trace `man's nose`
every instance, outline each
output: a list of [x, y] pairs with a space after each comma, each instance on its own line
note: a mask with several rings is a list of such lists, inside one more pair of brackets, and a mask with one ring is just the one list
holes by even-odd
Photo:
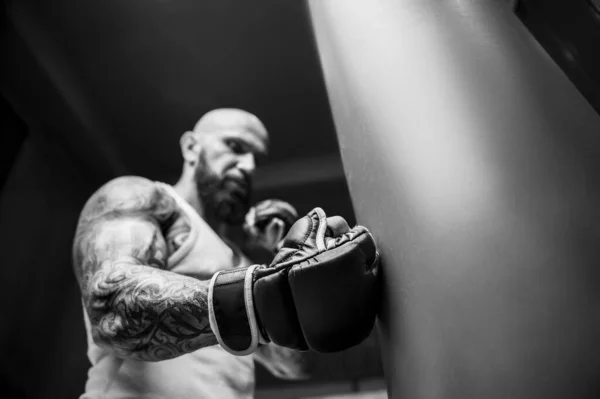
[[256, 167], [255, 158], [253, 154], [251, 153], [246, 153], [240, 157], [240, 159], [238, 162], [238, 168], [244, 171], [248, 174], [251, 175], [254, 171]]

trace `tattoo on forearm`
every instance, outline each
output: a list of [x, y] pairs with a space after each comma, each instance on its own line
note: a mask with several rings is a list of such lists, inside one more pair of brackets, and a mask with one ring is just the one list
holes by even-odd
[[92, 324], [96, 326], [94, 332], [101, 342], [109, 342], [117, 354], [128, 356], [141, 360], [165, 360], [210, 345], [216, 344], [216, 340], [210, 328], [207, 312], [207, 289], [204, 283], [191, 278], [150, 268], [145, 266], [132, 266], [115, 263], [112, 268], [98, 272], [90, 283], [91, 300], [88, 307]]
[[142, 360], [157, 361], [171, 358], [217, 343], [209, 325], [207, 306], [207, 283], [165, 270], [169, 254], [176, 248], [167, 232], [177, 223], [177, 235], [184, 233], [188, 220], [182, 220], [181, 211], [172, 198], [150, 182], [142, 179], [126, 178], [110, 183], [97, 192], [88, 202], [81, 215], [74, 242], [74, 265], [96, 342], [108, 346], [119, 355]]

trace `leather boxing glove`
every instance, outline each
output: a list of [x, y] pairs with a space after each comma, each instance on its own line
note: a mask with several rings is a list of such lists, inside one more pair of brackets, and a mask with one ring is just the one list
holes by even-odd
[[297, 210], [290, 204], [284, 201], [276, 199], [268, 199], [260, 202], [251, 208], [246, 215], [243, 228], [246, 235], [247, 243], [250, 247], [259, 247], [272, 253], [278, 250], [281, 241], [298, 218]]
[[323, 353], [343, 350], [362, 342], [372, 330], [377, 312], [378, 296], [378, 255], [373, 237], [365, 227], [359, 226], [350, 229], [343, 218], [336, 216], [327, 218], [322, 209], [317, 208], [296, 222], [283, 240], [283, 246], [270, 265], [254, 265], [247, 268], [235, 269], [218, 272], [212, 278], [209, 288], [209, 317], [211, 327], [219, 343], [223, 348], [236, 355], [246, 355], [252, 353], [260, 343], [273, 342], [281, 346], [301, 350], [309, 349]]

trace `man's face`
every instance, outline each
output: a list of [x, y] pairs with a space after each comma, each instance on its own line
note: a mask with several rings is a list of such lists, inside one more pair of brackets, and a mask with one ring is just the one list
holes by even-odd
[[252, 186], [252, 179], [257, 163], [266, 155], [267, 147], [266, 134], [244, 125], [226, 127], [217, 131], [201, 135], [202, 147], [195, 172], [195, 180], [199, 195], [207, 211], [222, 221], [231, 224], [241, 224], [249, 208]]

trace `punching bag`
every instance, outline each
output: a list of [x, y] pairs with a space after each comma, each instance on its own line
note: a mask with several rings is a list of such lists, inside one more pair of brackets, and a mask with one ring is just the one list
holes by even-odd
[[489, 0], [309, 0], [309, 9], [357, 220], [375, 234], [384, 264], [383, 302], [378, 325], [390, 398], [545, 398], [600, 398], [600, 118], [502, 1]]

